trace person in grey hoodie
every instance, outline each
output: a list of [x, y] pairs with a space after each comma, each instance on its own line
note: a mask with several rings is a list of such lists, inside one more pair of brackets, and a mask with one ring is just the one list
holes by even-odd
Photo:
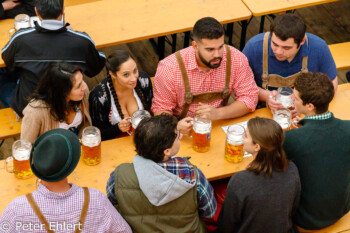
[[191, 164], [187, 159], [174, 156], [179, 152], [182, 135], [178, 129], [182, 126], [180, 121], [178, 126], [176, 118], [168, 114], [162, 114], [155, 117], [142, 120], [135, 132], [134, 141], [138, 155], [134, 156], [133, 163], [120, 165], [112, 172], [107, 184], [107, 196], [112, 203], [129, 224], [134, 232], [205, 232], [205, 226], [201, 218], [210, 218], [214, 216], [216, 212], [216, 201], [214, 197], [213, 189], [208, 181], [203, 174], [196, 166]]

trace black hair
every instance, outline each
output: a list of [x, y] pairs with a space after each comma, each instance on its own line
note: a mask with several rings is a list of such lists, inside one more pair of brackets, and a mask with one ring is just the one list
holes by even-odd
[[287, 13], [282, 15], [277, 16], [273, 22], [270, 27], [271, 35], [273, 33], [279, 38], [283, 41], [285, 41], [289, 38], [293, 38], [298, 48], [300, 44], [305, 36], [306, 28], [306, 26], [303, 20], [298, 16], [294, 14]]
[[177, 119], [173, 116], [169, 114], [164, 113], [157, 116], [150, 118], [146, 118], [142, 120], [136, 129], [134, 137], [134, 141], [136, 148], [136, 152], [141, 156], [147, 159], [149, 159], [157, 163], [163, 160], [164, 156], [164, 150], [171, 148], [177, 136], [175, 132], [177, 125]]
[[215, 18], [210, 17], [206, 17], [197, 21], [194, 26], [193, 31], [193, 36], [195, 40], [200, 40], [204, 38], [207, 39], [217, 39], [223, 36], [224, 34], [224, 30], [222, 26]]
[[63, 0], [36, 0], [35, 5], [36, 8], [39, 15], [44, 19], [57, 19], [63, 11]]
[[[118, 100], [117, 94], [114, 88], [111, 76], [108, 73], [110, 72], [115, 73], [120, 70], [120, 67], [122, 64], [130, 59], [134, 60], [128, 51], [124, 50], [116, 50], [111, 54], [110, 54], [106, 60], [106, 64], [107, 72], [108, 75], [107, 78], [114, 101], [121, 119], [124, 119], [124, 115], [122, 112], [121, 107]], [[141, 90], [141, 85], [139, 81], [137, 81], [137, 86], [136, 84], [135, 90], [142, 103], [145, 110], [149, 110], [149, 107], [147, 103]]]
[[82, 67], [68, 63], [53, 63], [48, 67], [40, 81], [37, 88], [33, 94], [30, 98], [30, 102], [34, 100], [43, 100], [47, 104], [50, 109], [50, 113], [55, 120], [60, 121], [65, 121], [67, 112], [72, 108], [73, 110], [77, 111], [81, 101], [69, 101], [67, 104], [67, 97], [70, 93], [73, 87], [75, 80], [75, 73], [78, 71], [82, 72]]

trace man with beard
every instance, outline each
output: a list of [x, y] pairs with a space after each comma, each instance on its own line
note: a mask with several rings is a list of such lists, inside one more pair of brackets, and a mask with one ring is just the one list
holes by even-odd
[[[208, 16], [197, 21], [193, 29], [193, 39], [192, 46], [181, 50], [159, 62], [154, 81], [154, 96], [152, 104], [152, 110], [156, 116], [164, 112], [171, 114], [179, 118], [190, 117], [201, 114], [205, 114], [210, 120], [225, 119], [239, 117], [255, 110], [258, 98], [258, 89], [254, 81], [253, 74], [249, 66], [247, 58], [235, 48], [224, 44], [224, 31], [222, 25], [215, 19]], [[227, 101], [231, 93], [235, 93], [236, 101], [227, 106]]]

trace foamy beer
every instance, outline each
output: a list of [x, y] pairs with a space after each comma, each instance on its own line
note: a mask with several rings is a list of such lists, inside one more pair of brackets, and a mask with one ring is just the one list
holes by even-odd
[[135, 133], [135, 131], [138, 125], [141, 121], [142, 119], [146, 118], [150, 118], [151, 116], [149, 112], [145, 110], [139, 110], [133, 113], [135, 114], [132, 115], [131, 122], [131, 134], [134, 135]]
[[[19, 179], [26, 179], [32, 177], [33, 174], [30, 167], [29, 159], [32, 146], [30, 143], [24, 140], [16, 140], [12, 146], [12, 150], [13, 156], [9, 157], [6, 161], [6, 170], [11, 173], [14, 173], [15, 177]], [[11, 171], [9, 168], [8, 163], [12, 160], [13, 162], [13, 168]]]
[[290, 110], [288, 109], [276, 109], [273, 115], [273, 120], [274, 120], [282, 127], [283, 131], [285, 131], [291, 129], [292, 121], [292, 115]]
[[89, 126], [84, 129], [82, 135], [82, 157], [84, 162], [88, 165], [96, 165], [100, 163], [101, 161], [101, 137], [100, 130], [97, 128], [93, 126]]
[[244, 153], [243, 146], [244, 141], [243, 137], [245, 130], [243, 126], [239, 125], [232, 125], [228, 127], [225, 146], [225, 159], [230, 162], [237, 163], [242, 162]]
[[211, 120], [205, 119], [199, 115], [194, 118], [193, 122], [192, 139], [192, 146], [195, 151], [203, 153], [209, 151], [210, 147], [211, 127]]
[[283, 107], [291, 110], [293, 107], [293, 101], [291, 97], [293, 93], [293, 92], [292, 88], [288, 87], [279, 87], [277, 91], [276, 100], [276, 101], [281, 103], [283, 106]]

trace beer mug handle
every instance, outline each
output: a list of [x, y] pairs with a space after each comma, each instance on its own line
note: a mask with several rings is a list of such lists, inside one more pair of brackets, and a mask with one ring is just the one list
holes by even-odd
[[[12, 156], [8, 157], [5, 161], [5, 167], [6, 171], [10, 173], [14, 173], [13, 162], [13, 157]], [[12, 170], [10, 170], [8, 165], [8, 164], [12, 159], [12, 167], [10, 167]]]
[[16, 30], [13, 28], [9, 30], [9, 34], [10, 40], [13, 34]]

